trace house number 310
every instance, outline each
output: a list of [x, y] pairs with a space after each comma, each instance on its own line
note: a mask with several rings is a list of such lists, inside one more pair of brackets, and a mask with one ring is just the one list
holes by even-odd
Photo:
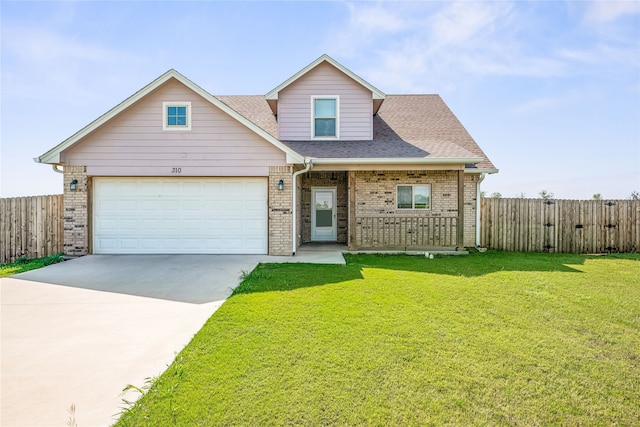
[[174, 174], [181, 174], [182, 170], [181, 167], [175, 167], [171, 169], [171, 173]]

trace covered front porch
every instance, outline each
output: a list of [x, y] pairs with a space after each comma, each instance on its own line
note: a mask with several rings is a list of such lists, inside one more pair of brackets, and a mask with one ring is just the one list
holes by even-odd
[[[408, 170], [374, 171], [354, 170], [310, 171], [299, 176], [298, 183], [298, 245], [333, 243], [344, 245], [347, 251], [383, 250], [388, 251], [410, 251], [461, 250], [466, 246], [473, 246], [473, 230], [465, 237], [465, 216], [471, 216], [475, 210], [475, 195], [476, 183], [473, 176], [465, 176], [464, 171], [460, 170]], [[429, 185], [430, 197], [428, 209], [397, 209], [397, 186], [418, 185]], [[465, 191], [474, 199], [465, 201]]]

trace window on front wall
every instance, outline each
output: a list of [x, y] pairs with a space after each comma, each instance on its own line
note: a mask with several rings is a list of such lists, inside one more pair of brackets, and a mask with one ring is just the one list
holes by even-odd
[[312, 137], [315, 138], [338, 138], [338, 133], [339, 125], [338, 121], [339, 101], [337, 96], [325, 97], [312, 97], [312, 118], [313, 122]]
[[191, 102], [163, 102], [163, 130], [191, 130]]
[[430, 185], [420, 184], [413, 185], [397, 185], [397, 209], [430, 209]]

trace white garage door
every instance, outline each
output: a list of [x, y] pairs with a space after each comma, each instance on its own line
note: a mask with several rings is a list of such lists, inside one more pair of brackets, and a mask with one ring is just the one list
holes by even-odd
[[267, 178], [94, 178], [93, 231], [95, 254], [267, 254]]

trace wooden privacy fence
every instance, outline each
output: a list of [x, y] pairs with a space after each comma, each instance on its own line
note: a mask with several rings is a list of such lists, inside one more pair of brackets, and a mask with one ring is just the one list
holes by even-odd
[[503, 198], [497, 199], [483, 198], [481, 202], [481, 245], [490, 248], [511, 251], [577, 253], [640, 252], [640, 200], [556, 200]]
[[12, 262], [16, 259], [24, 256], [31, 258], [44, 257], [63, 252], [63, 195], [58, 195], [7, 198], [0, 199], [0, 263]]

